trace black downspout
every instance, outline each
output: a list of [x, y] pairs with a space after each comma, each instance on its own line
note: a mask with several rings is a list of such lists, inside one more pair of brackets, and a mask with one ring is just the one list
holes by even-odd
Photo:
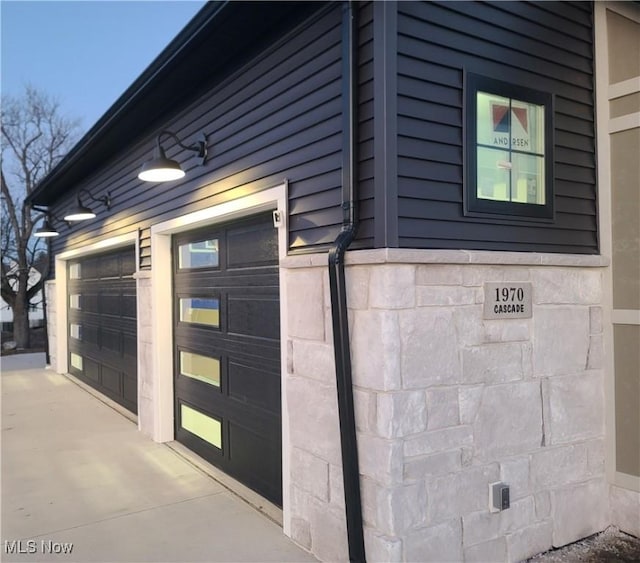
[[349, 557], [351, 562], [366, 563], [365, 553], [356, 431], [353, 396], [351, 360], [345, 280], [344, 259], [346, 250], [355, 237], [357, 229], [356, 197], [357, 103], [357, 7], [353, 1], [343, 3], [342, 44], [342, 108], [343, 126], [342, 199], [343, 221], [342, 227], [328, 255], [329, 276], [339, 418]]

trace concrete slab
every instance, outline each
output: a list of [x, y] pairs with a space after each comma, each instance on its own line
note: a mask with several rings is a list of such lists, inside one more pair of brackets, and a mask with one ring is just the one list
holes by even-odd
[[[313, 557], [296, 546], [284, 536], [280, 527], [191, 464], [166, 445], [154, 443], [139, 432], [133, 423], [65, 377], [45, 369], [2, 372], [2, 561], [9, 561], [243, 561], [315, 561]], [[73, 544], [72, 554], [58, 553], [66, 544]]]
[[2, 356], [0, 360], [0, 371], [10, 371], [30, 369], [44, 369], [46, 365], [46, 356], [44, 352], [39, 352], [37, 353], [14, 354], [12, 355]]

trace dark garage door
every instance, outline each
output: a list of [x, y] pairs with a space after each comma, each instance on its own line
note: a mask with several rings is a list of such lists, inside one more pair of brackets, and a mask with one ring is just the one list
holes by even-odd
[[137, 413], [137, 343], [136, 312], [136, 285], [132, 276], [135, 271], [135, 251], [133, 247], [68, 262], [68, 316], [69, 372], [133, 412]]
[[282, 504], [281, 463], [280, 336], [277, 232], [270, 214], [174, 236], [173, 245], [174, 266], [175, 384], [176, 439], [209, 461], [276, 504]]

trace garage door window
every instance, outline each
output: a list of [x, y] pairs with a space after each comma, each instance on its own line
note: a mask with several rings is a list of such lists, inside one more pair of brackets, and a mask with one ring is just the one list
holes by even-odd
[[219, 243], [218, 239], [208, 239], [203, 241], [192, 242], [179, 246], [178, 253], [178, 268], [183, 269], [208, 268], [217, 268], [219, 265]]
[[82, 328], [80, 324], [71, 324], [70, 327], [70, 336], [75, 339], [78, 340], [82, 340]]
[[180, 350], [180, 371], [181, 375], [201, 381], [220, 388], [220, 361], [219, 359]]
[[188, 298], [180, 298], [179, 302], [180, 312], [180, 321], [185, 322], [215, 327], [219, 327], [220, 315], [220, 303], [218, 298], [210, 298], [190, 297]]
[[80, 299], [80, 295], [78, 294], [71, 294], [69, 298], [70, 302], [70, 308], [78, 310], [82, 309], [81, 308]]
[[73, 353], [70, 354], [71, 365], [78, 370], [81, 371], [83, 370], [83, 359], [80, 355]]
[[182, 403], [181, 408], [181, 424], [184, 429], [206, 441], [218, 448], [222, 450], [222, 425], [219, 421], [204, 414]]

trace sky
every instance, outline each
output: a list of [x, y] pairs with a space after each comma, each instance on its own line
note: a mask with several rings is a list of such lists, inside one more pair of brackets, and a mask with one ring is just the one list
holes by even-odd
[[1, 51], [0, 88], [2, 95], [21, 96], [26, 84], [32, 85], [57, 99], [64, 116], [80, 119], [82, 133], [86, 132], [97, 121], [202, 7], [205, 1], [187, 0], [172, 1], [166, 0], [108, 0], [58, 1], [0, 0]]

